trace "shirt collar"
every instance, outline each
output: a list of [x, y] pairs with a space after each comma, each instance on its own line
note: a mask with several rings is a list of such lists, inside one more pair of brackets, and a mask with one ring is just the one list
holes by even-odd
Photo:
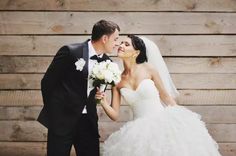
[[[91, 39], [88, 43], [89, 53], [89, 58], [94, 55], [98, 55], [93, 46], [91, 42]], [[103, 54], [99, 55], [98, 57], [102, 58], [103, 56]]]

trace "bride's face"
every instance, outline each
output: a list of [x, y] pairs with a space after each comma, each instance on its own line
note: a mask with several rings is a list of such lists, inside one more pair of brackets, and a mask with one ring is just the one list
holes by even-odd
[[131, 58], [131, 57], [135, 58], [137, 57], [139, 52], [136, 50], [135, 50], [133, 46], [130, 38], [129, 37], [125, 37], [124, 40], [122, 40], [119, 46], [118, 51], [118, 57], [121, 58]]

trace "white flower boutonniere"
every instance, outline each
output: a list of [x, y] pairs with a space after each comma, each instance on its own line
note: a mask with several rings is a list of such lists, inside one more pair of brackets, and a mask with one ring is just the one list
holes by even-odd
[[75, 62], [76, 70], [82, 71], [85, 64], [86, 63], [84, 59], [83, 58], [79, 58], [81, 59], [77, 59], [79, 60]]

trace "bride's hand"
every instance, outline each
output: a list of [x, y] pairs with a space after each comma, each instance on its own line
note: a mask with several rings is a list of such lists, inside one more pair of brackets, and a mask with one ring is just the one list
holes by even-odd
[[105, 92], [99, 90], [99, 87], [95, 88], [97, 89], [97, 91], [95, 95], [95, 99], [101, 100], [102, 105], [104, 103], [106, 99], [106, 95]]

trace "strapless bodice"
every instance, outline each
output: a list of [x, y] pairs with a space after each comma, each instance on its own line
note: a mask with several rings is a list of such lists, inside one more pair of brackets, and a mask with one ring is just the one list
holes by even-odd
[[160, 99], [159, 92], [156, 87], [154, 83], [151, 79], [145, 79], [143, 80], [142, 80], [136, 89], [137, 90], [133, 90], [128, 88], [121, 88], [120, 90], [121, 94], [128, 105], [130, 105], [132, 109], [134, 114], [134, 118], [142, 117], [151, 115], [155, 114], [164, 109], [163, 105], [161, 103]]

